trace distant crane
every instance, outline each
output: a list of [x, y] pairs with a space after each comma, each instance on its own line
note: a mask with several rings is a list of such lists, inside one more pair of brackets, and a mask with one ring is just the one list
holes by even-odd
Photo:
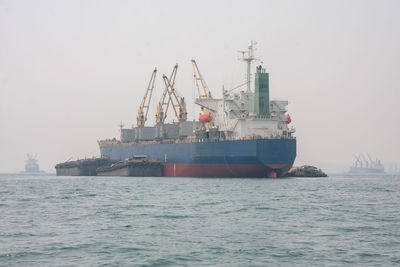
[[157, 68], [155, 68], [152, 73], [150, 80], [140, 106], [137, 113], [137, 126], [139, 127], [144, 126], [147, 120], [147, 116], [152, 95], [154, 87], [155, 80], [157, 71]]
[[373, 160], [369, 154], [370, 153], [366, 153], [370, 161], [371, 168], [372, 166], [373, 168], [376, 164], [374, 160]]
[[361, 154], [357, 156], [355, 154], [354, 156], [356, 160], [355, 163], [355, 167], [361, 167], [362, 169], [363, 165], [362, 160], [359, 158], [361, 158]]
[[366, 168], [369, 168], [369, 162], [366, 157], [365, 157], [363, 153], [360, 153], [360, 154], [364, 160], [365, 164], [366, 164]]
[[[171, 100], [168, 90], [168, 86], [166, 86], [165, 91], [164, 89], [163, 94], [157, 106], [156, 117], [156, 125], [160, 125], [164, 124], [164, 122], [167, 116], [168, 106], [169, 108], [169, 103]], [[173, 88], [175, 84], [176, 73], [177, 73], [178, 64], [176, 64], [173, 69], [169, 79], [169, 83]], [[168, 95], [168, 100], [167, 97], [167, 93]]]
[[370, 153], [366, 153], [370, 161], [370, 162], [374, 162], [373, 161], [370, 155], [368, 154]]
[[366, 153], [370, 161], [370, 166], [374, 168], [383, 168], [382, 164], [381, 164], [380, 160], [376, 159], [375, 162], [370, 155], [368, 154], [370, 153]]
[[364, 166], [362, 165], [365, 165], [365, 168], [376, 169], [382, 169], [383, 172], [384, 167], [380, 161], [381, 160], [373, 160], [369, 153], [365, 153], [367, 156], [367, 158], [364, 154], [364, 153], [359, 153], [358, 155], [354, 155], [354, 156], [356, 160], [354, 163], [354, 167], [363, 168]]

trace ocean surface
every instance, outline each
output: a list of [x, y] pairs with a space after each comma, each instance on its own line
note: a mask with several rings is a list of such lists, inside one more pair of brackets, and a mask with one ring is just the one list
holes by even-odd
[[379, 176], [353, 176], [333, 175], [327, 178], [249, 179], [80, 177], [32, 176], [17, 174], [1, 174], [0, 179], [0, 266], [206, 266], [374, 266], [400, 266], [400, 177], [387, 175]]

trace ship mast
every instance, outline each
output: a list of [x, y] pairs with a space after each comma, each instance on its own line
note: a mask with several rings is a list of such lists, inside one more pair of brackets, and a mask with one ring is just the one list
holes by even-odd
[[251, 42], [248, 46], [248, 51], [238, 51], [242, 54], [240, 60], [241, 60], [247, 63], [247, 80], [246, 85], [247, 83], [247, 88], [246, 92], [248, 93], [251, 92], [251, 67], [252, 61], [257, 60], [257, 59], [254, 54], [256, 42], [252, 41]]

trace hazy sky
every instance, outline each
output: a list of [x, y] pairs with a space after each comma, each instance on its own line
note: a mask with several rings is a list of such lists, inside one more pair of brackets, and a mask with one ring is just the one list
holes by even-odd
[[[288, 108], [297, 131], [298, 149], [297, 164], [320, 162], [352, 164], [354, 152], [366, 151], [384, 161], [400, 161], [400, 112], [398, 106], [400, 98], [400, 1], [338, 1], [114, 1], [54, 1], [36, 1], [0, 0], [0, 172], [23, 171], [26, 153], [37, 153], [41, 169], [52, 172], [56, 163], [69, 159], [99, 155], [97, 140], [119, 136], [118, 126], [121, 120], [128, 127], [136, 122], [136, 113], [154, 66], [159, 69], [153, 102], [154, 108], [163, 88], [162, 73], [169, 74], [174, 64], [178, 62], [177, 88], [188, 100], [188, 111], [192, 112], [193, 80], [190, 58], [195, 57], [208, 85], [215, 96], [221, 96], [221, 87], [231, 88], [244, 81], [246, 68], [237, 58], [237, 50], [244, 50], [252, 39], [258, 42], [257, 51], [270, 75], [271, 96], [287, 98], [290, 104]], [[154, 121], [155, 108], [149, 113], [149, 120]]]

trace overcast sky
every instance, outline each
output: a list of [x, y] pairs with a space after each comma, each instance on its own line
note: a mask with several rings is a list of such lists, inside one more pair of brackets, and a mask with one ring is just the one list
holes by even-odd
[[[272, 97], [289, 99], [288, 109], [297, 130], [298, 150], [297, 164], [317, 163], [352, 164], [354, 153], [366, 151], [384, 161], [400, 161], [400, 112], [398, 106], [400, 98], [400, 1], [338, 1], [126, 1], [60, 1], [0, 0], [0, 172], [17, 172], [23, 170], [27, 153], [37, 153], [41, 169], [53, 172], [55, 164], [66, 160], [99, 155], [97, 140], [119, 136], [118, 126], [121, 120], [128, 128], [136, 122], [136, 113], [152, 71], [156, 65], [159, 69], [153, 101], [154, 107], [163, 90], [162, 73], [170, 74], [174, 64], [178, 62], [177, 88], [188, 100], [188, 110], [191, 114], [194, 88], [190, 58], [195, 58], [206, 81], [214, 96], [221, 96], [221, 87], [232, 88], [244, 81], [246, 66], [237, 59], [239, 50], [245, 50], [251, 39], [257, 41], [257, 52], [270, 74], [270, 89]], [[155, 108], [149, 113], [149, 120], [154, 121]]]

